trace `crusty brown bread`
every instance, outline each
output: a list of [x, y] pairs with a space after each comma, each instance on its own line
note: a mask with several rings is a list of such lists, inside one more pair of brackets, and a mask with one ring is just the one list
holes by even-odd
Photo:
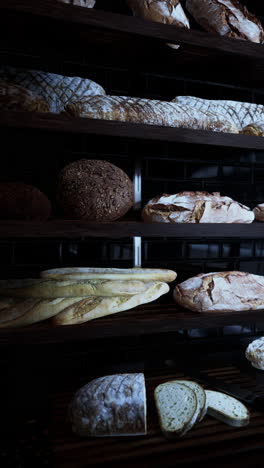
[[[242, 134], [256, 136], [264, 136], [264, 120], [262, 121], [258, 122], [254, 122], [244, 127], [240, 132]], [[263, 118], [264, 119], [264, 115]]]
[[256, 221], [263, 222], [264, 222], [264, 203], [260, 204], [259, 204], [253, 209], [253, 213], [254, 211]]
[[4, 81], [0, 81], [0, 106], [1, 110], [18, 111], [43, 112], [49, 112], [49, 106], [46, 100], [35, 93], [30, 91], [26, 89], [22, 86], [11, 83]]
[[264, 276], [260, 276], [243, 272], [235, 271], [226, 271], [223, 272], [200, 274], [177, 285], [174, 290], [174, 298], [177, 304], [196, 312], [224, 312], [241, 311], [258, 310], [264, 308]]
[[48, 219], [51, 213], [51, 204], [47, 197], [38, 189], [30, 185], [19, 182], [0, 182], [0, 219], [13, 219], [36, 220], [44, 220]]
[[121, 217], [132, 207], [134, 200], [133, 184], [125, 172], [116, 166], [106, 161], [82, 159], [74, 162], [63, 168], [58, 177], [57, 194], [57, 204], [62, 214], [66, 217], [72, 219], [86, 219], [92, 221], [113, 221]]
[[178, 103], [122, 96], [92, 96], [69, 105], [65, 109], [68, 114], [74, 117], [83, 117], [95, 119], [113, 120], [140, 123], [163, 126], [180, 127], [230, 133], [238, 133], [237, 127], [224, 116], [213, 112], [190, 108], [190, 106]]
[[181, 223], [252, 223], [254, 219], [254, 213], [247, 207], [237, 202], [226, 196], [222, 196], [217, 192], [211, 194], [207, 192], [198, 191], [194, 192], [185, 191], [174, 195], [163, 194], [154, 198], [147, 203], [142, 212], [142, 219], [146, 222]]
[[189, 13], [193, 16], [197, 23], [201, 25], [204, 29], [210, 32], [217, 33], [223, 36], [247, 40], [258, 43], [262, 43], [264, 39], [264, 32], [261, 24], [257, 17], [252, 14], [237, 0], [186, 0], [186, 7]]

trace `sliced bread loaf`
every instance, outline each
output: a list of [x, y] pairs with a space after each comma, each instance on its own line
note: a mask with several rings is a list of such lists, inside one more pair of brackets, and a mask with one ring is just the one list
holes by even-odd
[[245, 426], [249, 423], [250, 417], [249, 411], [247, 409], [241, 402], [234, 398], [230, 396], [220, 392], [210, 390], [206, 390], [207, 410], [208, 414], [225, 423], [232, 426], [237, 427]]
[[195, 392], [189, 387], [181, 383], [175, 382], [168, 382], [157, 386], [154, 392], [155, 403], [157, 408], [160, 425], [162, 431], [166, 437], [170, 438], [178, 435], [182, 436], [192, 427], [196, 420], [197, 414], [197, 400]]
[[180, 380], [176, 379], [178, 380], [172, 381], [174, 382], [183, 384], [190, 388], [195, 392], [197, 400], [197, 416], [194, 422], [198, 421], [197, 422], [201, 421], [204, 417], [207, 411], [206, 399], [206, 395], [205, 391], [202, 386], [197, 383], [197, 382], [186, 380]]

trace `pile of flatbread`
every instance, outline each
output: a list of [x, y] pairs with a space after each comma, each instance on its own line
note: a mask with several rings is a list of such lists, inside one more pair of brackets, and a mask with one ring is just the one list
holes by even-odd
[[95, 268], [60, 268], [41, 272], [40, 279], [34, 279], [0, 280], [0, 327], [15, 327], [26, 326], [41, 321], [52, 318], [52, 323], [56, 325], [67, 325], [78, 324], [101, 317], [130, 309], [142, 304], [154, 301], [170, 290], [167, 283], [173, 281], [176, 277], [176, 273], [172, 270], [135, 268], [129, 269]]

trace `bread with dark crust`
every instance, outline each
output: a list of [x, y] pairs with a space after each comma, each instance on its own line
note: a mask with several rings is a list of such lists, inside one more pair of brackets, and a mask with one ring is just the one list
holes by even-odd
[[22, 86], [11, 83], [4, 81], [0, 81], [0, 107], [2, 110], [13, 111], [45, 112], [49, 112], [49, 106], [44, 98], [31, 91], [26, 89]]
[[132, 207], [134, 199], [133, 188], [133, 184], [125, 172], [116, 166], [106, 161], [82, 159], [74, 162], [63, 168], [59, 175], [57, 190], [57, 203], [60, 210], [64, 216], [70, 219], [86, 219], [92, 221], [113, 221], [121, 217]]
[[21, 182], [0, 182], [0, 219], [43, 220], [48, 219], [51, 213], [51, 204], [47, 197], [37, 188], [31, 185], [25, 184]]

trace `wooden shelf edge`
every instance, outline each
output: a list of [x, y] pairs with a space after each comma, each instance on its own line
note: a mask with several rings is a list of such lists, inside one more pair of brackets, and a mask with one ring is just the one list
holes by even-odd
[[131, 310], [88, 322], [80, 325], [63, 326], [53, 327], [49, 324], [38, 324], [23, 328], [0, 329], [0, 345], [21, 344], [33, 344], [62, 343], [74, 341], [84, 341], [115, 338], [116, 337], [128, 337], [167, 333], [198, 328], [205, 329], [221, 327], [231, 325], [241, 325], [264, 321], [264, 310], [226, 313], [225, 312], [197, 313], [177, 308], [176, 304], [154, 304], [156, 303], [145, 306], [141, 306], [133, 310]]
[[85, 221], [73, 220], [58, 220], [42, 222], [30, 221], [10, 221], [0, 221], [0, 238], [58, 238], [62, 239], [95, 237], [108, 238], [143, 237], [169, 237], [189, 239], [197, 238], [202, 239], [213, 238], [260, 239], [264, 239], [264, 223], [240, 224], [193, 224], [147, 223], [132, 221], [117, 221], [110, 223], [90, 223]]
[[264, 60], [264, 56], [263, 52], [264, 46], [247, 41], [243, 41], [235, 39], [222, 37], [205, 32], [187, 29], [144, 20], [139, 18], [80, 7], [75, 7], [59, 3], [57, 4], [52, 0], [11, 0], [7, 2], [1, 2], [0, 9], [13, 12], [31, 14], [52, 19], [102, 30], [111, 30], [143, 37], [157, 39], [196, 47], [200, 47], [230, 54], [243, 56], [252, 59]]
[[40, 130], [106, 136], [111, 136], [147, 140], [164, 141], [169, 142], [227, 147], [257, 150], [264, 150], [264, 138], [255, 136], [241, 135], [183, 128], [177, 128], [153, 125], [135, 123], [82, 118], [72, 118], [62, 115], [47, 113], [41, 113], [2, 111], [0, 113], [0, 126], [5, 127], [26, 129], [38, 129]]

